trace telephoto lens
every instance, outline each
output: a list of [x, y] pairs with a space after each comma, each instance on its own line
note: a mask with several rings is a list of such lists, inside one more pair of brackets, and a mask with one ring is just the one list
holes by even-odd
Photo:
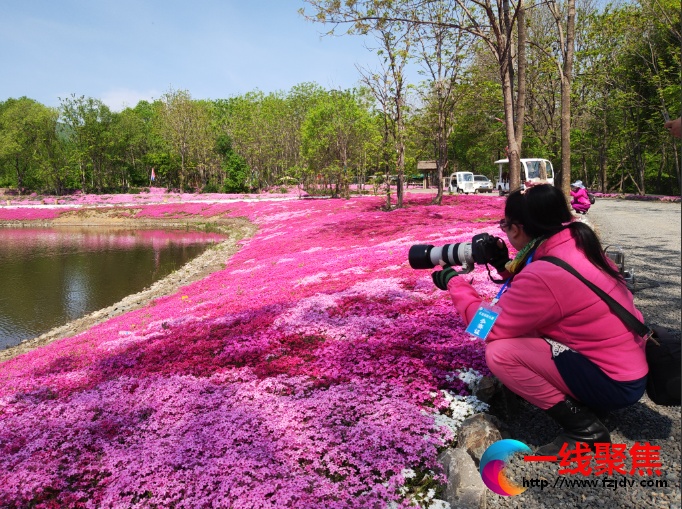
[[442, 264], [460, 266], [473, 267], [474, 261], [472, 254], [472, 243], [457, 243], [455, 244], [447, 244], [443, 246], [425, 245], [413, 245], [409, 251], [408, 258], [410, 265], [413, 269], [430, 269]]
[[413, 269], [430, 269], [440, 265], [462, 266], [468, 272], [472, 271], [475, 263], [483, 265], [496, 258], [501, 251], [497, 244], [498, 238], [482, 232], [472, 238], [472, 242], [464, 243], [447, 244], [443, 246], [425, 245], [413, 245], [409, 251], [408, 258], [410, 265]]

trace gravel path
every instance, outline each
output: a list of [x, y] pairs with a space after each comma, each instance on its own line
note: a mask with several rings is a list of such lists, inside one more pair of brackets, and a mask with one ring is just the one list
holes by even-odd
[[[531, 487], [519, 496], [504, 497], [488, 492], [487, 507], [548, 508], [552, 507], [591, 508], [653, 507], [658, 508], [680, 508], [680, 466], [681, 460], [680, 407], [667, 408], [654, 405], [645, 395], [638, 403], [628, 408], [611, 413], [603, 422], [610, 429], [613, 444], [627, 444], [628, 451], [636, 442], [660, 446], [661, 476], [608, 475], [559, 474], [559, 463], [542, 462], [528, 463], [518, 458], [510, 464], [508, 471], [510, 477], [520, 484], [524, 478], [548, 481], [548, 487]], [[637, 202], [624, 202], [617, 200], [598, 200], [586, 216], [594, 225], [604, 245], [618, 244], [625, 250], [626, 266], [633, 267], [643, 283], [635, 291], [635, 302], [648, 323], [664, 326], [680, 333], [680, 212], [681, 204]], [[532, 449], [551, 441], [560, 431], [558, 426], [540, 410], [524, 401], [520, 401], [519, 410], [513, 417], [506, 420], [511, 437], [530, 445]], [[640, 481], [667, 481], [667, 487], [641, 487]], [[594, 481], [596, 486], [568, 486], [566, 481]], [[632, 466], [629, 454], [624, 466], [628, 472]], [[605, 479], [620, 481], [614, 488]], [[634, 482], [632, 486], [623, 486], [623, 481]]]
[[625, 250], [626, 266], [635, 268], [635, 279], [642, 281], [635, 287], [635, 302], [647, 322], [665, 327], [671, 330], [680, 331], [681, 305], [681, 269], [680, 265], [681, 247], [681, 204], [613, 200], [598, 200], [586, 215], [594, 225], [604, 245], [615, 244], [620, 246]]

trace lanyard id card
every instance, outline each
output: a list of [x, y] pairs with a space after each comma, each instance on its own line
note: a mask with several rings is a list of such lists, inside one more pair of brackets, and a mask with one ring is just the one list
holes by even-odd
[[482, 303], [466, 330], [466, 332], [475, 336], [482, 340], [485, 340], [489, 334], [495, 322], [502, 311], [502, 308], [493, 304]]
[[[467, 328], [466, 332], [483, 340], [487, 338], [494, 324], [502, 311], [502, 308], [496, 305], [496, 304], [511, 282], [511, 277], [505, 283], [493, 300], [491, 304], [483, 302]], [[535, 252], [532, 252], [526, 263], [527, 266], [533, 259]]]

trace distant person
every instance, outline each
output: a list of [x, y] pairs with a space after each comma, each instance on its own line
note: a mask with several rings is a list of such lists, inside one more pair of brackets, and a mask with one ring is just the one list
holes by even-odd
[[571, 185], [571, 194], [572, 198], [571, 205], [574, 210], [579, 213], [585, 214], [589, 209], [591, 205], [589, 197], [587, 191], [582, 183], [583, 182], [579, 180], [572, 184]]
[[678, 119], [666, 122], [664, 125], [665, 128], [669, 129], [670, 134], [678, 138], [682, 137], [681, 117]]

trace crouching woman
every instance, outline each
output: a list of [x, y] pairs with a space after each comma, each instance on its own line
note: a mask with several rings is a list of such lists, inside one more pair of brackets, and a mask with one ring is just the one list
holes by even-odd
[[[605, 255], [594, 232], [584, 224], [574, 221], [562, 193], [548, 184], [530, 188], [525, 194], [513, 193], [507, 199], [504, 218], [500, 224], [510, 243], [519, 252], [513, 261], [507, 255], [493, 264], [503, 277], [512, 277], [497, 305], [502, 309], [486, 340], [486, 360], [491, 371], [512, 391], [543, 410], [563, 427], [563, 431], [553, 442], [536, 451], [542, 455], [556, 455], [564, 444], [574, 448], [575, 443], [611, 443], [609, 432], [595, 414], [594, 409], [609, 411], [626, 407], [638, 401], [645, 391], [647, 370], [644, 340], [622, 323], [605, 302], [569, 272], [540, 258], [551, 256], [562, 259], [641, 320], [642, 315], [634, 308], [633, 299], [616, 268]], [[448, 291], [458, 312], [469, 324], [483, 301], [474, 288], [450, 267], [432, 274], [437, 287]]]

